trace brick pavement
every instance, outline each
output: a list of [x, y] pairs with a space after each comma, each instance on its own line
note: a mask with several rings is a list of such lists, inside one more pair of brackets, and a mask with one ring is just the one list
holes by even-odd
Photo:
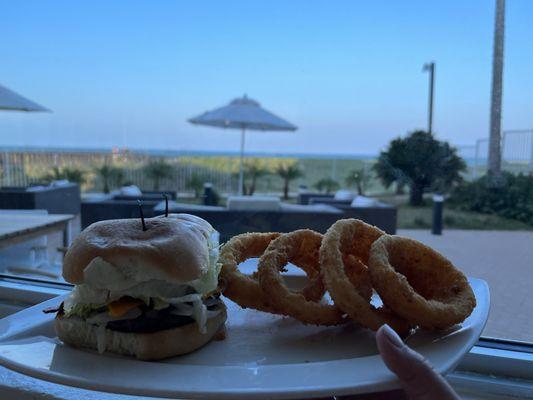
[[491, 294], [491, 310], [488, 323], [484, 332], [485, 336], [528, 341], [533, 341], [533, 257], [533, 232], [519, 231], [483, 231], [461, 230], [445, 230], [442, 236], [436, 236], [425, 230], [400, 230], [398, 234], [416, 239], [438, 250], [469, 276], [483, 279], [488, 282]]

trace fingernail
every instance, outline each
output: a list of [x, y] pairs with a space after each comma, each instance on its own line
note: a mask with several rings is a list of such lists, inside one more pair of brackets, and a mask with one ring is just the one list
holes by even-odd
[[395, 346], [400, 348], [404, 346], [404, 344], [402, 340], [398, 335], [389, 325], [386, 324], [381, 327], [382, 332], [385, 336], [389, 342]]

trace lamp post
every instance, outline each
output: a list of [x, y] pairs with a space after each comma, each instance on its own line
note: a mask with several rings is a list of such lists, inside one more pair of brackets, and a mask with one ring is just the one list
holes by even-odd
[[432, 131], [433, 117], [434, 89], [434, 82], [435, 66], [435, 62], [431, 62], [423, 65], [423, 72], [429, 72], [429, 89], [428, 112], [428, 131], [431, 135]]

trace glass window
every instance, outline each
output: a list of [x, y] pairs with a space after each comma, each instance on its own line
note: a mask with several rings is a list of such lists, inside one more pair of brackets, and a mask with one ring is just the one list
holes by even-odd
[[533, 125], [529, 95], [533, 90], [531, 42], [533, 3], [524, 0], [507, 2], [505, 25], [495, 17], [494, 2], [355, 2], [339, 0], [332, 2], [163, 2], [11, 3], [2, 5], [1, 37], [5, 38], [0, 66], [0, 271], [5, 281], [39, 294], [25, 299], [6, 290], [0, 317], [43, 299], [43, 284], [53, 296], [67, 288], [61, 274], [62, 258], [71, 241], [87, 226], [100, 220], [139, 217], [139, 198], [145, 218], [164, 213], [167, 199], [170, 212], [189, 212], [209, 220], [220, 233], [221, 242], [246, 231], [290, 231], [307, 227], [322, 232], [340, 218], [361, 218], [389, 233], [412, 237], [441, 252], [470, 277], [481, 278], [490, 285], [491, 310], [482, 345], [496, 347], [512, 342], [533, 343], [533, 265]]

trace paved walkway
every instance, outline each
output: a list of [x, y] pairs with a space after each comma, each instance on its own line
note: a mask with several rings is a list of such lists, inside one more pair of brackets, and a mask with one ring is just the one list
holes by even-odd
[[491, 310], [488, 323], [484, 332], [485, 336], [528, 341], [533, 341], [533, 232], [511, 231], [486, 231], [448, 230], [444, 231], [442, 236], [436, 236], [425, 230], [400, 230], [398, 234], [416, 239], [434, 248], [443, 254], [469, 276], [483, 279], [489, 283], [491, 294]]

